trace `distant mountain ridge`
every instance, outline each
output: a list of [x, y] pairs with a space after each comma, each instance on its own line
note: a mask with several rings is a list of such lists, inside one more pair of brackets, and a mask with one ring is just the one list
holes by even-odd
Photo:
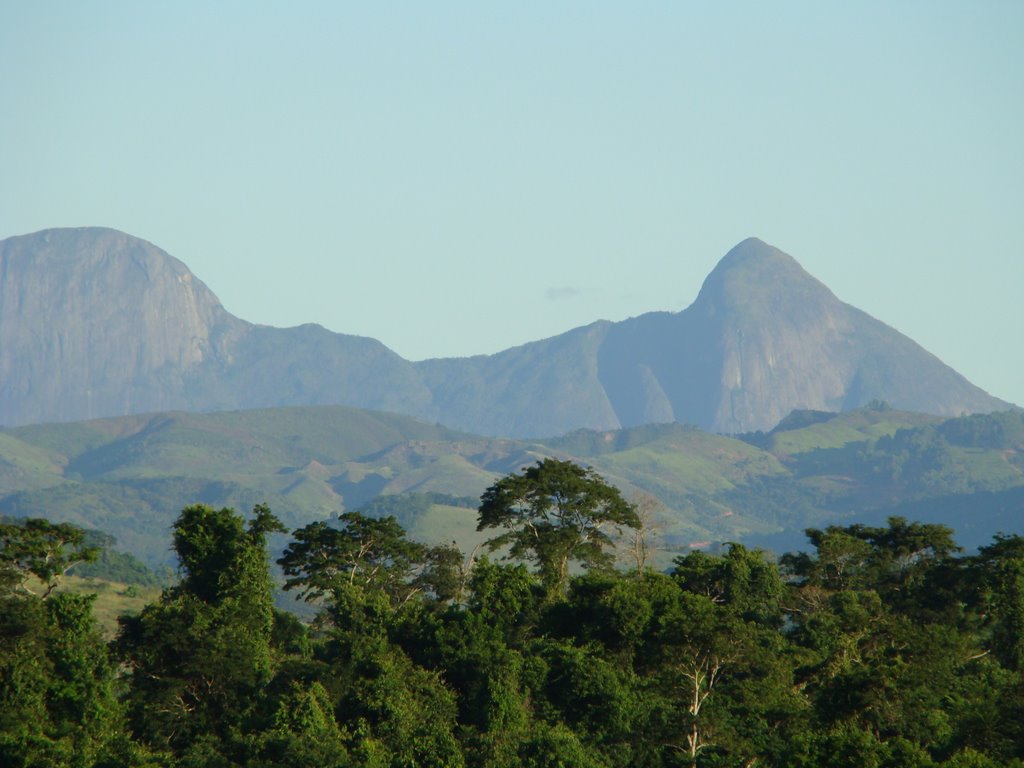
[[12, 426], [168, 410], [210, 411], [299, 405], [338, 404], [402, 413], [480, 434], [515, 437], [549, 437], [580, 428], [603, 430], [677, 421], [728, 434], [769, 429], [793, 409], [848, 410], [881, 399], [899, 408], [948, 415], [1004, 409], [1008, 404], [985, 393], [903, 335], [840, 300], [783, 252], [751, 237], [730, 251], [707, 278], [695, 302], [681, 313], [654, 312], [616, 323], [602, 321], [492, 355], [408, 362], [374, 339], [334, 333], [314, 324], [284, 329], [252, 324], [228, 314], [214, 294], [179, 261], [150, 243], [108, 228], [52, 229], [0, 241], [0, 424]]

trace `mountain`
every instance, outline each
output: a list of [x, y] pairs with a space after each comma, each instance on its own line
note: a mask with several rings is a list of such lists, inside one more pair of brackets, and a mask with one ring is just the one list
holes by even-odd
[[878, 399], [899, 409], [945, 415], [994, 411], [1009, 404], [991, 397], [908, 338], [865, 313], [837, 299], [828, 288], [804, 271], [792, 257], [758, 240], [749, 238], [731, 250], [708, 276], [695, 302], [682, 313], [648, 315], [615, 326], [602, 350], [601, 367], [605, 387], [624, 425], [640, 423], [647, 414], [630, 412], [640, 392], [656, 389], [649, 408], [670, 408], [674, 420], [728, 433], [770, 429], [794, 409], [851, 410]]
[[244, 332], [245, 325], [225, 312], [213, 294], [184, 265], [148, 243], [111, 230], [52, 230], [0, 241], [0, 423], [16, 424], [155, 410], [181, 405], [186, 374], [209, 359], [224, 359], [227, 347]]
[[332, 333], [314, 324], [282, 329], [250, 324], [228, 314], [214, 294], [181, 262], [147, 242], [108, 228], [55, 229], [0, 241], [0, 423], [11, 425], [73, 420], [175, 409], [202, 411], [336, 402], [399, 412], [421, 413], [429, 408], [430, 396], [411, 365], [374, 339]]
[[879, 399], [903, 409], [950, 415], [1006, 408], [906, 337], [838, 299], [788, 255], [754, 238], [732, 248], [708, 277], [694, 303], [681, 313], [655, 312], [617, 323], [603, 321], [492, 355], [408, 362], [373, 339], [333, 333], [313, 324], [284, 329], [250, 324], [227, 313], [210, 290], [177, 260], [149, 243], [106, 228], [50, 230], [0, 241], [0, 423], [10, 425], [73, 420], [173, 409], [203, 411], [333, 403], [396, 412], [480, 434], [514, 437], [548, 437], [579, 428], [606, 430], [652, 423], [682, 422], [725, 434], [769, 429], [793, 409], [848, 410]]
[[723, 433], [768, 430], [793, 409], [849, 410], [879, 399], [902, 409], [945, 415], [994, 411], [1009, 405], [991, 397], [902, 334], [840, 300], [785, 253], [756, 239], [747, 239], [731, 250], [706, 279], [694, 304], [680, 313], [654, 312], [617, 323], [601, 322], [495, 355], [464, 360], [435, 360], [419, 364], [432, 391], [444, 424], [486, 433], [541, 436], [555, 434], [580, 425], [597, 429], [611, 429], [655, 422], [680, 422]]

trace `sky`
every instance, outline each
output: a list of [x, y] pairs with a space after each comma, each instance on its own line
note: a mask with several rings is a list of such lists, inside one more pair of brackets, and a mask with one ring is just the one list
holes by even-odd
[[491, 353], [593, 322], [688, 307], [716, 262], [737, 242], [754, 235], [789, 253], [841, 298], [903, 332], [989, 393], [1024, 405], [1022, 293], [1024, 289], [1024, 2], [516, 2], [31, 2], [0, 0], [0, 238], [56, 227], [106, 225], [148, 240], [185, 262], [233, 314], [252, 322], [284, 327], [313, 321], [337, 332], [375, 337], [408, 359]]

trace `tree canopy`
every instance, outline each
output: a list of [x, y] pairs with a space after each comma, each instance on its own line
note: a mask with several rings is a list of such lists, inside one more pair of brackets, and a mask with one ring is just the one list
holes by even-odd
[[614, 544], [610, 531], [624, 527], [638, 528], [640, 524], [636, 511], [617, 490], [592, 470], [571, 462], [547, 458], [517, 474], [508, 475], [489, 487], [481, 498], [477, 530], [499, 529], [504, 531], [487, 542], [492, 550], [507, 546], [509, 557], [527, 560], [537, 565], [542, 582], [552, 591], [563, 591], [567, 583], [570, 562], [576, 561], [588, 568], [612, 566], [613, 558], [608, 549]]
[[[197, 505], [182, 510], [173, 529], [180, 579], [135, 616], [123, 617], [118, 638], [108, 645], [96, 631], [91, 598], [54, 589], [46, 596], [21, 589], [17, 580], [0, 583], [0, 765], [22, 768], [305, 768], [521, 768], [724, 768], [728, 766], [884, 768], [1024, 768], [1024, 599], [1024, 537], [1004, 534], [975, 554], [960, 554], [948, 530], [895, 518], [882, 527], [840, 526], [808, 531], [810, 550], [781, 558], [734, 543], [715, 551], [682, 551], [668, 572], [623, 573], [606, 567], [605, 550], [523, 549], [538, 568], [480, 558], [467, 567], [459, 600], [437, 572], [455, 568], [450, 547], [438, 558], [430, 547], [408, 540], [396, 521], [348, 513], [336, 524], [299, 528], [282, 556], [294, 587], [310, 596], [322, 620], [305, 622], [274, 607], [275, 587], [268, 561], [268, 534], [281, 526], [265, 506], [248, 515]], [[605, 515], [606, 489], [562, 479], [535, 486], [561, 498], [563, 515]], [[566, 557], [590, 566], [566, 575], [555, 600], [545, 557]], [[539, 517], [510, 524], [509, 533], [544, 521]], [[549, 522], [557, 525], [556, 500], [547, 499]], [[587, 470], [554, 467], [591, 482]], [[499, 481], [483, 503], [509, 488]]]
[[31, 591], [30, 582], [34, 580], [40, 582], [43, 597], [48, 597], [57, 585], [61, 577], [76, 564], [95, 560], [100, 549], [87, 545], [85, 531], [67, 523], [56, 524], [44, 519], [28, 519], [24, 521], [0, 524], [0, 583], [15, 585], [25, 591]]

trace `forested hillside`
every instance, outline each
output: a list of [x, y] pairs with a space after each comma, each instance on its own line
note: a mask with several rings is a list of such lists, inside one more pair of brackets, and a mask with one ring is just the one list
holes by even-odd
[[[348, 513], [335, 524], [314, 523], [293, 532], [281, 561], [291, 587], [318, 610], [310, 625], [274, 608], [266, 536], [282, 527], [267, 507], [258, 507], [247, 521], [231, 510], [192, 505], [181, 512], [172, 528], [181, 579], [135, 616], [124, 618], [116, 640], [107, 646], [97, 632], [88, 597], [50, 590], [66, 563], [88, 554], [73, 529], [40, 524], [0, 527], [0, 764], [14, 766], [296, 766], [666, 768], [673, 766], [987, 767], [1024, 765], [1024, 538], [1000, 535], [971, 556], [960, 554], [948, 528], [894, 518], [881, 526], [856, 525], [809, 530], [810, 551], [774, 560], [739, 544], [677, 557], [664, 574], [646, 567], [641, 556], [629, 570], [611, 570], [609, 541], [593, 536], [604, 520], [644, 536], [614, 490], [574, 465], [550, 461], [495, 483], [485, 495], [478, 517], [484, 535], [538, 531], [522, 540], [525, 563], [505, 562], [411, 542], [395, 521]], [[576, 576], [556, 568], [564, 552], [587, 564]]]
[[195, 503], [246, 509], [267, 502], [290, 528], [363, 508], [375, 516], [396, 515], [416, 539], [433, 543], [456, 541], [467, 552], [479, 542], [473, 510], [482, 492], [499, 477], [548, 455], [595, 468], [631, 500], [644, 500], [657, 528], [658, 563], [666, 566], [674, 555], [722, 541], [737, 541], [781, 551], [802, 547], [804, 527], [856, 521], [880, 525], [892, 514], [952, 526], [969, 549], [987, 543], [998, 531], [1019, 532], [1024, 515], [1024, 414], [1011, 412], [947, 419], [895, 410], [878, 403], [847, 413], [796, 411], [770, 432], [728, 437], [677, 424], [652, 425], [617, 431], [581, 430], [553, 440], [526, 442], [473, 436], [397, 415], [328, 406], [207, 414], [172, 413], [0, 430], [0, 514], [66, 521], [112, 534], [119, 544], [155, 569], [175, 565], [169, 530], [180, 508]]

